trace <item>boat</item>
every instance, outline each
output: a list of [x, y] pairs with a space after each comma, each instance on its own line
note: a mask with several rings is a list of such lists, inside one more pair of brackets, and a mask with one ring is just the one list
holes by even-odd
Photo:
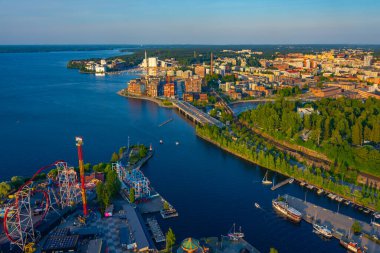
[[310, 190], [313, 190], [314, 188], [315, 187], [311, 185], [307, 185], [306, 188]]
[[370, 210], [366, 208], [366, 209], [363, 210], [364, 213], [369, 214], [370, 212]]
[[244, 238], [244, 233], [241, 232], [241, 228], [240, 226], [238, 233], [235, 228], [235, 223], [234, 223], [228, 234], [229, 239], [235, 241], [237, 241], [243, 238]]
[[378, 212], [376, 212], [373, 214], [376, 219], [379, 219], [380, 217], [380, 213]]
[[274, 209], [288, 218], [292, 221], [297, 222], [297, 223], [301, 221], [302, 217], [302, 215], [299, 211], [294, 208], [289, 206], [287, 202], [281, 201], [277, 199], [273, 199], [275, 200], [272, 200], [272, 205]]
[[318, 189], [317, 194], [320, 195], [325, 191], [322, 189]]
[[177, 145], [179, 145], [179, 142], [177, 141], [174, 143]]
[[313, 232], [315, 232], [315, 233], [323, 236], [324, 237], [329, 239], [332, 238], [332, 234], [331, 230], [328, 229], [327, 226], [317, 225], [319, 224], [313, 224]]
[[340, 203], [341, 202], [343, 201], [343, 198], [338, 196], [335, 198], [336, 201]]
[[343, 237], [340, 241], [340, 244], [349, 251], [355, 253], [363, 253], [362, 249], [358, 245], [357, 243], [346, 240], [348, 239], [343, 239]]
[[330, 193], [329, 195], [328, 193], [328, 198], [331, 198], [329, 199], [334, 200], [336, 197], [336, 195]]
[[254, 204], [256, 208], [260, 208], [260, 205], [258, 203], [254, 203]]
[[267, 170], [264, 177], [262, 181], [262, 184], [267, 185], [272, 184], [272, 181], [268, 180], [268, 170]]
[[380, 223], [373, 221], [371, 223], [372, 226], [380, 227]]
[[105, 76], [105, 73], [103, 72], [97, 72], [96, 71], [95, 76]]
[[160, 213], [162, 217], [162, 218], [166, 219], [174, 217], [177, 217], [178, 216], [178, 212], [172, 207], [170, 207], [170, 208], [166, 210], [164, 209], [160, 211]]
[[292, 178], [289, 180], [289, 184], [292, 184], [294, 182], [294, 178]]
[[163, 140], [162, 139], [158, 142], [161, 144], [163, 144]]
[[347, 199], [344, 203], [346, 206], [350, 205], [352, 203], [348, 200]]
[[301, 182], [300, 185], [301, 186], [305, 186], [307, 184], [305, 182]]

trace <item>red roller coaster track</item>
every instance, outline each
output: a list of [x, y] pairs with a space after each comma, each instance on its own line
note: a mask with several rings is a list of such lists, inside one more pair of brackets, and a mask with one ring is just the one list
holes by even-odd
[[[34, 180], [41, 172], [46, 170], [64, 161], [60, 160], [48, 165], [41, 168], [27, 181], [20, 187], [14, 195], [15, 199], [14, 203], [6, 209], [3, 223], [4, 231], [8, 239], [13, 243], [17, 245], [22, 249], [24, 248], [26, 243], [27, 243], [28, 237], [27, 233], [33, 233], [34, 238], [34, 231], [28, 231], [32, 230], [40, 224], [46, 216], [49, 210], [50, 202], [49, 195], [46, 190], [36, 190], [31, 187]], [[35, 193], [41, 193], [46, 201], [43, 214], [41, 215], [39, 220], [34, 225], [31, 217], [26, 217], [28, 214], [31, 215], [31, 210], [27, 210], [26, 215], [20, 211], [23, 207], [24, 209], [30, 208], [30, 202], [28, 203], [30, 199], [30, 195]], [[7, 225], [13, 225], [13, 232], [8, 230], [9, 226]], [[25, 219], [29, 221], [24, 224]], [[13, 215], [10, 211], [14, 211]]]

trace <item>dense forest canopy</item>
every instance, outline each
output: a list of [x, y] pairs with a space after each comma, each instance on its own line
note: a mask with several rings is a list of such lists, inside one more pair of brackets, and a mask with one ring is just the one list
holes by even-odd
[[[321, 152], [325, 154], [331, 159], [338, 170], [355, 169], [375, 175], [380, 176], [380, 153], [378, 149], [380, 140], [380, 101], [375, 99], [369, 99], [365, 101], [352, 99], [342, 98], [340, 99], [324, 99], [310, 103], [303, 104], [299, 102], [280, 100], [273, 103], [268, 103], [260, 106], [255, 110], [248, 111], [240, 115], [240, 119], [248, 124], [252, 127], [257, 128], [272, 135], [276, 138], [291, 141], [296, 143]], [[310, 112], [303, 115], [297, 112], [297, 108], [307, 108], [311, 108]]]

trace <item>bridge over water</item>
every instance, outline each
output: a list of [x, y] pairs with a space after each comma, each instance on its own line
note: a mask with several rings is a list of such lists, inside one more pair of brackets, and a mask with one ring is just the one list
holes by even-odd
[[194, 106], [187, 102], [183, 101], [175, 100], [176, 101], [172, 101], [173, 105], [179, 110], [179, 112], [183, 114], [190, 119], [197, 123], [201, 125], [209, 124], [214, 125], [220, 128], [224, 126], [224, 124], [218, 120], [212, 117], [206, 113], [200, 110]]

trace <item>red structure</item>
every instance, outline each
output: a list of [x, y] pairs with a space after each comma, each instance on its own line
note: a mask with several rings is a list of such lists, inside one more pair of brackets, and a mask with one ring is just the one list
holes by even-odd
[[78, 151], [79, 165], [80, 173], [81, 187], [81, 191], [83, 206], [83, 210], [84, 216], [87, 216], [88, 212], [87, 208], [87, 204], [85, 188], [85, 178], [84, 171], [83, 154], [82, 149], [83, 141], [81, 137], [76, 137], [76, 144]]
[[[33, 229], [38, 226], [44, 219], [48, 212], [51, 204], [51, 200], [48, 193], [45, 189], [37, 189], [37, 185], [33, 184], [36, 177], [43, 171], [55, 166], [62, 161], [57, 161], [57, 162], [41, 168], [27, 181], [20, 187], [14, 195], [14, 202], [6, 208], [4, 216], [3, 225], [4, 233], [12, 244], [18, 246], [23, 252], [26, 246], [31, 243], [34, 244], [38, 236]], [[41, 204], [39, 207], [41, 211], [39, 218], [33, 218], [33, 206], [31, 203], [31, 196], [36, 194], [40, 194], [40, 200]]]

